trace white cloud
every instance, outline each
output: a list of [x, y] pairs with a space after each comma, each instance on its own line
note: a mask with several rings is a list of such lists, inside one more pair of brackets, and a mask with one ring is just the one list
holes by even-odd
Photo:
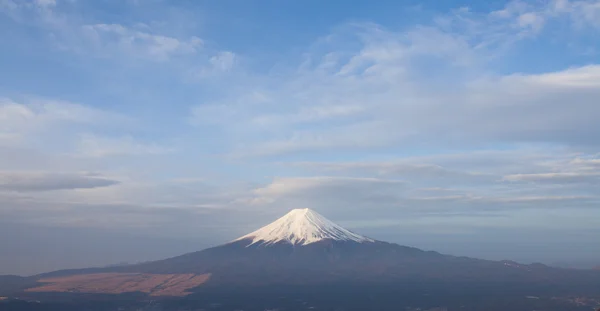
[[7, 98], [2, 98], [0, 101], [0, 116], [5, 124], [12, 121], [15, 124], [22, 123], [26, 123], [35, 119], [42, 119], [47, 122], [62, 121], [81, 123], [103, 123], [111, 120], [115, 121], [126, 121], [126, 118], [115, 113], [106, 112], [92, 107], [71, 103], [66, 101], [42, 99], [38, 98], [29, 98], [20, 103]]
[[570, 68], [562, 71], [530, 76], [520, 76], [516, 75], [512, 77], [507, 77], [506, 80], [516, 79], [515, 83], [525, 82], [533, 86], [538, 85], [542, 87], [576, 88], [588, 89], [592, 90], [600, 88], [600, 65], [586, 65], [588, 66]]
[[530, 173], [508, 174], [503, 177], [502, 180], [512, 182], [548, 184], [553, 184], [566, 186], [573, 184], [585, 185], [593, 187], [600, 181], [600, 161], [592, 156], [584, 157], [580, 155], [574, 158], [551, 162], [543, 172]]
[[529, 28], [534, 32], [539, 32], [542, 28], [544, 25], [544, 18], [537, 14], [532, 12], [528, 12], [528, 13], [521, 14], [518, 18], [518, 22], [519, 26], [525, 28]]
[[[563, 0], [554, 0], [550, 1], [538, 2], [516, 1], [510, 1], [503, 9], [492, 12], [487, 17], [493, 20], [503, 22], [510, 22], [506, 25], [513, 25], [524, 30], [519, 35], [538, 35], [545, 27], [553, 22], [560, 21], [565, 21], [574, 26], [574, 29], [581, 30], [590, 27], [596, 27], [600, 25], [597, 18], [600, 13], [600, 1], [596, 0], [581, 0], [577, 1]], [[513, 24], [509, 23], [514, 20]]]
[[576, 166], [581, 170], [585, 171], [592, 170], [600, 170], [600, 159], [598, 158], [584, 158], [578, 157], [574, 159], [570, 162], [570, 163]]
[[239, 66], [240, 60], [240, 56], [233, 52], [229, 51], [217, 51], [208, 55], [207, 62], [195, 67], [191, 69], [189, 75], [196, 84], [198, 81], [206, 81], [210, 79], [226, 77], [231, 77], [231, 73], [235, 71]]
[[391, 185], [395, 187], [404, 185], [403, 181], [390, 180], [371, 178], [363, 178], [335, 177], [324, 176], [320, 177], [292, 178], [279, 178], [275, 180], [266, 187], [255, 190], [255, 193], [262, 196], [279, 196], [314, 189], [322, 190], [324, 188], [344, 188], [349, 186], [362, 185], [386, 186]]
[[224, 72], [230, 71], [234, 66], [236, 61], [236, 56], [233, 52], [227, 51], [222, 51], [224, 52], [220, 52], [216, 55], [210, 58], [209, 62], [213, 67], [215, 69]]
[[550, 14], [559, 15], [567, 15], [573, 24], [580, 29], [584, 28], [588, 26], [600, 27], [600, 1], [596, 0], [580, 1], [558, 0], [553, 1], [554, 6], [551, 5]]

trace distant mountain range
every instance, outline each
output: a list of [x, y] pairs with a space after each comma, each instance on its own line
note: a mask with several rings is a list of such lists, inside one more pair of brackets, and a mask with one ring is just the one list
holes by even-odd
[[27, 278], [7, 280], [0, 278], [0, 282], [13, 282], [13, 292], [28, 287], [27, 292], [75, 292], [108, 293], [139, 292], [157, 296], [184, 296], [199, 288], [289, 285], [331, 284], [335, 283], [354, 284], [380, 284], [404, 282], [434, 282], [440, 284], [481, 284], [524, 287], [583, 288], [600, 291], [600, 271], [559, 269], [539, 264], [525, 265], [510, 261], [493, 261], [445, 255], [438, 253], [376, 240], [349, 231], [310, 209], [295, 209], [268, 225], [223, 245], [167, 259], [131, 265], [58, 271]]

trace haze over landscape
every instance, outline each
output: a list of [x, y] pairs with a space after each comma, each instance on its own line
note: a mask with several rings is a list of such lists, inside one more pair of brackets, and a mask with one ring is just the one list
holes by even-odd
[[136, 311], [149, 310], [172, 311], [207, 310], [372, 310], [445, 311], [513, 310], [582, 311], [600, 306], [600, 271], [591, 269], [568, 269], [551, 267], [540, 263], [524, 264], [513, 261], [495, 261], [448, 255], [370, 238], [346, 229], [313, 210], [296, 208], [271, 223], [227, 243], [165, 259], [140, 263], [55, 271], [28, 277], [0, 275], [0, 310], [30, 311], [73, 310], [103, 311], [107, 310]]
[[[380, 1], [294, 1], [160, 1], [0, 0], [0, 251], [0, 274], [30, 275], [62, 269], [81, 268], [163, 259], [230, 242], [297, 208], [317, 211], [347, 229], [372, 239], [460, 256], [587, 268], [600, 265], [600, 122], [600, 0], [504, 1]], [[206, 275], [186, 278], [179, 275], [172, 278], [205, 282]]]

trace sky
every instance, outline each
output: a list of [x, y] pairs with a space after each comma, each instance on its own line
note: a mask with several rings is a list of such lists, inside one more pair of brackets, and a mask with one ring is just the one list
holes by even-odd
[[0, 0], [0, 274], [26, 275], [60, 269], [159, 259], [224, 243], [267, 224], [294, 208], [310, 208], [349, 229], [373, 238], [455, 255], [579, 266], [600, 265], [600, 0], [500, 1], [328, 1], [224, 0], [220, 1], [102, 0]]

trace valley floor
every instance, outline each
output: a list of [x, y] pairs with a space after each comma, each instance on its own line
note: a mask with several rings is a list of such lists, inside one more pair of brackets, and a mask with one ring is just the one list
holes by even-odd
[[500, 288], [496, 291], [480, 291], [476, 289], [454, 290], [429, 289], [418, 286], [411, 289], [345, 287], [341, 285], [316, 288], [263, 288], [258, 290], [224, 289], [213, 289], [195, 293], [187, 297], [167, 298], [162, 299], [141, 294], [102, 295], [84, 294], [54, 293], [44, 294], [36, 293], [32, 296], [0, 301], [0, 311], [140, 311], [144, 310], [163, 311], [195, 311], [204, 310], [225, 311], [304, 310], [357, 311], [361, 310], [448, 311], [503, 311], [507, 310], [518, 311], [544, 310], [549, 311], [589, 311], [600, 307], [600, 295], [525, 295], [512, 292], [507, 294]]

